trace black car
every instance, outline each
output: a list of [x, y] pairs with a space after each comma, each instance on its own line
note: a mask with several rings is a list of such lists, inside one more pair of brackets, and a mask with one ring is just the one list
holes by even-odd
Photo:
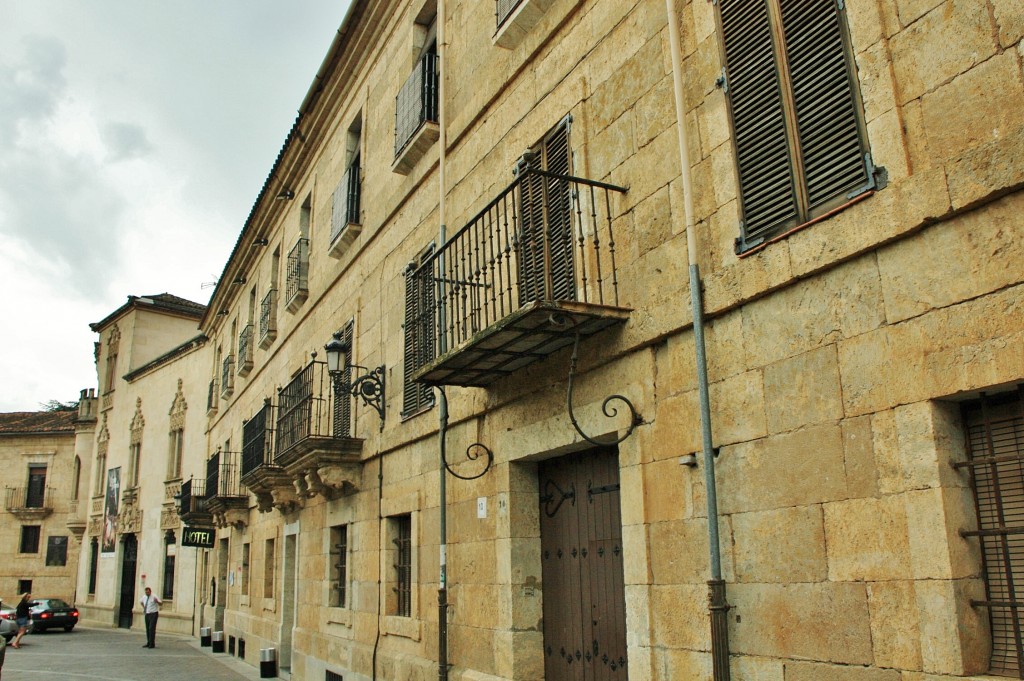
[[61, 628], [70, 632], [78, 622], [79, 612], [75, 607], [60, 599], [52, 598], [48, 599], [34, 599], [30, 609], [32, 621], [32, 633], [38, 633], [43, 632], [50, 628]]

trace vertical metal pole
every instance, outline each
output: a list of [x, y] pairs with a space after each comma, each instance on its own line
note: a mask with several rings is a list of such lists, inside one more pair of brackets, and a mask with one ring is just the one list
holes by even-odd
[[447, 540], [446, 513], [446, 470], [444, 464], [447, 427], [448, 429], [448, 406], [445, 391], [439, 388], [439, 414], [440, 422], [439, 431], [440, 461], [439, 472], [440, 554], [438, 600], [438, 677], [440, 681], [447, 681], [448, 677], [447, 642], [447, 613], [448, 609], [447, 592], [446, 556]]
[[683, 96], [681, 45], [678, 20], [674, 0], [666, 0], [677, 122], [678, 140], [684, 198], [684, 207], [689, 267], [689, 280], [699, 394], [709, 545], [709, 558], [711, 578], [708, 582], [709, 611], [711, 622], [711, 641], [714, 681], [730, 681], [727, 615], [729, 607], [726, 597], [726, 585], [722, 578], [715, 462], [712, 434], [700, 275], [697, 255], [691, 171], [685, 125], [685, 107]]
[[[447, 567], [446, 486], [445, 451], [448, 422], [448, 407], [446, 395], [443, 389], [439, 388], [439, 442], [440, 450], [439, 473], [439, 524], [440, 528], [439, 553], [438, 618], [438, 681], [448, 681], [447, 623], [448, 602], [447, 597]], [[437, 0], [438, 68], [439, 178], [439, 239], [438, 248], [443, 250], [446, 236], [446, 155], [447, 150], [445, 85], [446, 77], [446, 11], [445, 0]], [[438, 294], [439, 316], [438, 330], [443, 332], [445, 320], [443, 298]], [[437, 260], [439, 272], [444, 272], [444, 255], [442, 251]], [[445, 349], [439, 344], [439, 352]]]

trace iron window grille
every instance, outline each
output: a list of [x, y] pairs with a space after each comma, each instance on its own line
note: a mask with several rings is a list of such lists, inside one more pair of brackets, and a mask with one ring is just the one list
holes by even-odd
[[270, 288], [261, 303], [259, 323], [260, 329], [260, 341], [261, 347], [266, 348], [276, 338], [277, 328], [276, 318], [277, 300], [277, 290], [274, 288]]
[[496, 24], [499, 28], [512, 13], [524, 0], [496, 0]]
[[412, 606], [412, 527], [411, 516], [407, 514], [392, 518], [395, 530], [395, 538], [392, 540], [396, 548], [395, 555], [396, 561], [393, 567], [395, 574], [395, 585], [393, 589], [396, 595], [394, 615], [411, 618]]
[[253, 365], [253, 353], [254, 325], [250, 323], [245, 326], [241, 331], [238, 340], [238, 357], [239, 365], [238, 369], [240, 376], [250, 371]]
[[959, 469], [967, 468], [974, 493], [979, 529], [960, 532], [964, 537], [977, 537], [981, 545], [986, 592], [985, 601], [973, 600], [972, 606], [988, 608], [992, 646], [989, 672], [1024, 679], [1024, 636], [1021, 629], [1021, 615], [1024, 608], [1024, 385], [1014, 394], [988, 397], [983, 395], [981, 401], [964, 406], [968, 461], [953, 464]]
[[871, 162], [850, 41], [842, 3], [834, 0], [768, 0], [750, 3], [746, 0], [720, 0], [718, 17], [725, 69], [718, 84], [726, 90], [732, 121], [742, 209], [741, 235], [736, 241], [736, 252], [746, 251], [785, 231], [819, 217], [877, 186], [875, 170]]
[[309, 242], [308, 238], [300, 237], [287, 256], [285, 286], [286, 307], [292, 310], [305, 299], [308, 292], [308, 278]]
[[207, 412], [211, 413], [216, 411], [218, 407], [218, 383], [216, 377], [210, 381], [208, 395]]
[[331, 242], [333, 243], [349, 224], [360, 224], [361, 192], [360, 163], [360, 154], [356, 153], [335, 191], [332, 218]]
[[227, 398], [233, 394], [234, 386], [235, 361], [233, 355], [229, 354], [224, 359], [222, 364], [221, 387], [221, 393], [222, 397]]
[[332, 599], [331, 606], [346, 608], [347, 600], [347, 565], [348, 543], [348, 525], [339, 525], [331, 528], [331, 553], [330, 551], [332, 582]]
[[395, 150], [395, 158], [399, 157], [424, 123], [438, 121], [438, 58], [436, 52], [427, 52], [417, 64], [396, 97]]

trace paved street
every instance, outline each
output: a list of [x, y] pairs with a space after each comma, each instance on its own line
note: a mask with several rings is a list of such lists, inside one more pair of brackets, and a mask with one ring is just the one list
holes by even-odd
[[77, 679], [104, 681], [180, 681], [184, 679], [207, 681], [242, 681], [259, 678], [259, 670], [226, 654], [213, 654], [209, 648], [200, 648], [198, 639], [157, 632], [157, 648], [151, 650], [141, 647], [145, 642], [145, 631], [128, 631], [116, 629], [93, 629], [78, 627], [72, 633], [54, 631], [41, 634], [30, 634], [23, 639], [21, 649], [6, 648], [6, 660], [2, 670], [4, 681], [65, 681]]

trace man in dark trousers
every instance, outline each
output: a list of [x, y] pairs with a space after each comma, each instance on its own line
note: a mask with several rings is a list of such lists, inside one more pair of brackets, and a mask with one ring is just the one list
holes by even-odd
[[147, 642], [143, 647], [150, 648], [155, 648], [155, 637], [157, 622], [159, 615], [159, 608], [162, 602], [158, 597], [153, 595], [150, 587], [146, 587], [144, 596], [140, 600], [145, 616], [145, 624], [146, 628]]

